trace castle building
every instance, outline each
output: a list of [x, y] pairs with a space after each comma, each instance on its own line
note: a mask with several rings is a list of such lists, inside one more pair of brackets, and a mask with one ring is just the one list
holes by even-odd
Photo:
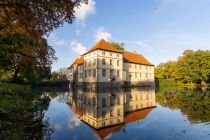
[[94, 46], [87, 52], [75, 60], [68, 69], [67, 77], [70, 82], [70, 84], [75, 85], [81, 86], [90, 85], [102, 87], [118, 86], [122, 86], [126, 84], [128, 85], [145, 86], [154, 86], [154, 65], [149, 62], [145, 57], [140, 54], [129, 52], [113, 47], [112, 44], [102, 39]]

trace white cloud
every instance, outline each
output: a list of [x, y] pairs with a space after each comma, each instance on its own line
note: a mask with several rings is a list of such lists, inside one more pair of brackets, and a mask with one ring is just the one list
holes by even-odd
[[78, 7], [76, 7], [74, 8], [75, 14], [75, 16], [78, 21], [79, 22], [83, 24], [85, 24], [85, 21], [88, 16], [94, 14], [96, 10], [95, 9], [95, 1], [93, 0], [89, 0], [88, 3], [89, 4], [81, 3], [82, 4]]
[[109, 40], [110, 40], [112, 36], [110, 32], [109, 34], [108, 30], [107, 32], [104, 27], [101, 27], [97, 29], [94, 35], [95, 41], [99, 41], [100, 39]]
[[71, 129], [75, 128], [76, 127], [80, 126], [80, 122], [81, 122], [77, 115], [71, 115], [70, 117], [69, 115], [68, 124], [68, 128]]
[[76, 53], [80, 55], [86, 52], [86, 48], [79, 42], [74, 40], [75, 41], [71, 41], [70, 44], [71, 48], [70, 49], [74, 51]]

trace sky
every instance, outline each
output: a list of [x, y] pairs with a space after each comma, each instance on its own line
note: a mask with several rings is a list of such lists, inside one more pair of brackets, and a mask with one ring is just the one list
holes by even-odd
[[53, 31], [47, 38], [49, 44], [55, 49], [58, 60], [52, 65], [52, 71], [56, 71], [60, 68], [67, 67], [78, 57], [89, 49], [102, 38], [108, 41], [121, 42], [125, 43], [125, 50], [138, 53], [143, 55], [152, 63], [156, 65], [162, 62], [165, 62], [169, 60], [176, 60], [182, 53], [185, 49], [198, 50], [198, 49], [205, 50], [210, 50], [210, 0], [89, 0], [88, 5], [83, 4], [79, 7], [75, 9], [75, 19], [73, 24], [64, 24], [64, 26]]

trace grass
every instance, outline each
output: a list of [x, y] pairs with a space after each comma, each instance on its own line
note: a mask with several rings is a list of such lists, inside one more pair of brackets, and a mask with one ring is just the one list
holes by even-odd
[[203, 85], [194, 83], [190, 84], [186, 84], [182, 81], [177, 81], [179, 80], [175, 81], [174, 79], [159, 79], [157, 80], [156, 81], [156, 85], [159, 86], [157, 85], [162, 86], [179, 86], [190, 87], [194, 88], [199, 87], [209, 87], [210, 85], [210, 84], [207, 84]]
[[28, 93], [32, 93], [32, 89], [31, 89], [30, 85], [24, 85], [9, 83], [0, 83], [0, 93], [7, 93], [16, 94], [20, 95]]

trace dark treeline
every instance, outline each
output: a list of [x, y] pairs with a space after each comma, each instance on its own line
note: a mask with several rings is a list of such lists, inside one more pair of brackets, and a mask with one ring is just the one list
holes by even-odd
[[210, 51], [208, 50], [205, 51], [201, 50], [196, 51], [190, 50], [185, 50], [183, 53], [183, 55], [179, 57], [177, 61], [167, 61], [169, 62], [159, 64], [155, 69], [155, 78], [160, 79], [172, 79], [176, 81], [180, 81], [185, 84], [205, 84], [210, 82]]

